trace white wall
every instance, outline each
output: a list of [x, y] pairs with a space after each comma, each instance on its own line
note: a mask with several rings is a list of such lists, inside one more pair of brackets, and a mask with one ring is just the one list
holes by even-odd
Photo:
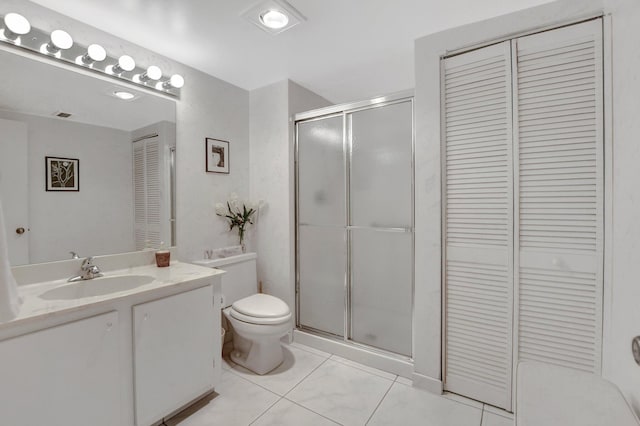
[[[29, 246], [31, 263], [68, 259], [70, 251], [75, 251], [83, 256], [133, 251], [132, 157], [130, 133], [121, 130], [24, 114], [0, 112], [1, 117], [26, 123], [28, 131], [28, 153], [27, 166], [29, 173]], [[79, 159], [79, 192], [45, 192], [45, 156], [54, 156]]]
[[258, 252], [258, 279], [263, 282], [263, 290], [286, 301], [293, 311], [295, 304], [294, 223], [295, 219], [294, 200], [294, 156], [292, 134], [292, 124], [289, 120], [290, 116], [298, 112], [330, 105], [327, 100], [291, 81], [283, 81], [250, 92], [250, 140], [251, 198], [255, 200], [262, 199], [268, 204], [261, 212], [259, 219], [250, 236], [250, 247]]
[[600, 13], [611, 14], [612, 31], [604, 36], [612, 41], [610, 46], [613, 88], [613, 145], [609, 144], [608, 149], [614, 155], [606, 164], [614, 179], [609, 179], [608, 207], [614, 215], [606, 219], [605, 272], [605, 283], [603, 375], [618, 385], [636, 409], [640, 413], [640, 368], [633, 362], [630, 343], [633, 336], [640, 334], [640, 286], [637, 282], [640, 272], [640, 221], [640, 188], [640, 146], [637, 142], [640, 124], [636, 117], [640, 109], [640, 81], [637, 77], [640, 66], [637, 44], [640, 33], [640, 3], [634, 0], [595, 0], [573, 1], [566, 0], [553, 3], [427, 36], [416, 41], [416, 212], [415, 359], [415, 371], [432, 385], [441, 379], [441, 248], [440, 219], [441, 209], [440, 164], [440, 56], [449, 51], [533, 29], [561, 24]]
[[[177, 239], [180, 258], [187, 260], [202, 258], [204, 249], [222, 247], [236, 243], [238, 237], [229, 233], [224, 221], [214, 215], [214, 204], [225, 200], [230, 192], [249, 194], [249, 93], [237, 87], [90, 26], [25, 0], [3, 0], [3, 9], [20, 13], [28, 17], [34, 27], [50, 31], [61, 27], [69, 32], [77, 43], [86, 45], [96, 42], [102, 44], [111, 56], [130, 54], [140, 66], [158, 65], [166, 76], [179, 72], [186, 80], [180, 99], [176, 100], [177, 113]], [[225, 175], [205, 172], [205, 136], [230, 141], [231, 174]]]

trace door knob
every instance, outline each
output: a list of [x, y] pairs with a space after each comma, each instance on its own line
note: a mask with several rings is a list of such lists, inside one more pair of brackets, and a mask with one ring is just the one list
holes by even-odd
[[25, 228], [21, 227], [20, 227], [16, 229], [16, 233], [20, 235], [24, 234], [25, 232]]

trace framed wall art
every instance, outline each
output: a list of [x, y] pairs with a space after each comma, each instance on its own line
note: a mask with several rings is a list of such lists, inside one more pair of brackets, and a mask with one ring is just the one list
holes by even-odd
[[64, 158], [58, 157], [50, 157], [45, 157], [46, 177], [46, 191], [79, 191], [79, 159]]
[[205, 138], [206, 160], [206, 172], [220, 173], [229, 174], [229, 142], [211, 138]]

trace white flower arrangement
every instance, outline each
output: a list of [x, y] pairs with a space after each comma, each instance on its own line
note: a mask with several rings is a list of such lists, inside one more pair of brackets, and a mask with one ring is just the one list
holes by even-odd
[[228, 200], [225, 205], [224, 203], [216, 203], [215, 208], [216, 215], [227, 219], [229, 226], [229, 232], [236, 228], [238, 229], [239, 241], [240, 245], [244, 248], [245, 227], [249, 224], [254, 224], [252, 218], [260, 209], [265, 203], [261, 200], [257, 202], [246, 200], [241, 200], [236, 193], [231, 193]]

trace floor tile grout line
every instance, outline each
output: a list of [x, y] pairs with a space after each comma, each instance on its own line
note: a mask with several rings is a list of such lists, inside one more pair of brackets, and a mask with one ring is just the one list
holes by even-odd
[[342, 426], [342, 423], [337, 422], [337, 421], [330, 418], [307, 407], [297, 402], [292, 400], [285, 397], [281, 398], [284, 399], [304, 409], [320, 416], [338, 425]]
[[253, 420], [248, 424], [248, 426], [252, 425], [272, 408], [279, 402], [284, 398], [280, 396], [275, 402], [268, 407]]
[[319, 368], [326, 363], [329, 358], [326, 358], [319, 364], [307, 374], [302, 378], [284, 394], [283, 397], [285, 397], [288, 395], [298, 386]]
[[237, 377], [251, 384], [259, 387], [279, 397], [280, 398], [281, 398], [285, 395], [281, 395], [276, 392], [250, 380], [243, 376], [239, 374], [232, 369], [233, 370], [227, 370], [236, 377]]
[[388, 394], [395, 383], [393, 381], [387, 390], [374, 409], [370, 415], [365, 423], [365, 426], [370, 422], [373, 417]]
[[[235, 376], [240, 378], [250, 383], [270, 392], [282, 398], [287, 395], [296, 387], [310, 375], [327, 361], [330, 358], [325, 358], [322, 362], [292, 386], [288, 391], [281, 395], [278, 393], [266, 387], [247, 378], [240, 374], [233, 368], [227, 370]], [[233, 364], [235, 365], [244, 368], [238, 364]]]
[[[332, 357], [335, 356], [342, 358], [338, 355], [334, 354], [333, 353], [329, 359], [331, 359], [335, 362], [337, 362], [343, 365], [357, 369], [361, 371], [363, 371], [381, 378], [395, 382], [398, 376], [399, 375], [395, 375], [392, 373], [387, 373], [393, 375], [396, 377], [394, 379], [390, 379], [381, 375], [357, 366], [346, 363]], [[347, 360], [352, 362], [358, 364], [357, 362], [353, 361], [347, 359]], [[369, 367], [369, 368], [376, 369], [373, 367]], [[379, 370], [383, 372], [385, 371], [383, 370]], [[366, 364], [365, 367], [368, 367]]]

